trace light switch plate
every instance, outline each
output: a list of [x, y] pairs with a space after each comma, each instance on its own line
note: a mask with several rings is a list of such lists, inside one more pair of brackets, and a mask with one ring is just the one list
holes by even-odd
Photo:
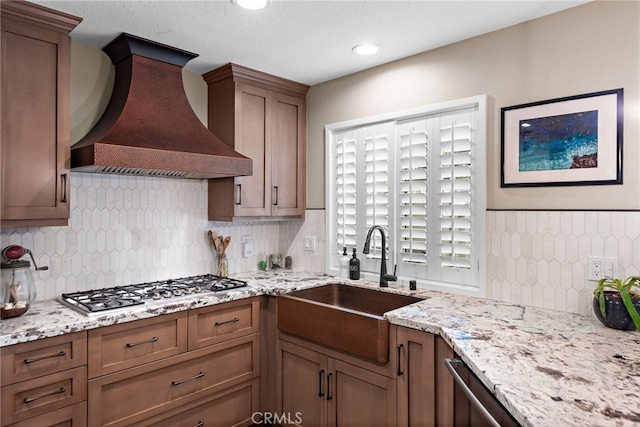
[[304, 247], [304, 251], [306, 251], [315, 252], [316, 248], [316, 240], [315, 236], [304, 236], [303, 241]]
[[245, 259], [246, 258], [253, 256], [253, 243], [251, 242], [246, 242], [242, 244], [242, 255]]

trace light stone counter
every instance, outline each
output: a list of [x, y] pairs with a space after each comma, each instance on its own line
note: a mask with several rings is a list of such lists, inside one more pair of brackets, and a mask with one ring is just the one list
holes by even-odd
[[[421, 302], [385, 314], [391, 323], [441, 335], [482, 381], [523, 426], [640, 426], [640, 333], [618, 331], [605, 328], [594, 318], [482, 299], [425, 290], [410, 293], [406, 286], [392, 284], [386, 291], [429, 297]], [[55, 301], [37, 302], [24, 316], [0, 321], [0, 346], [4, 346], [69, 333], [265, 294], [274, 295], [338, 281], [330, 276], [299, 272], [280, 271], [248, 273], [233, 277], [248, 281], [248, 287], [220, 294], [192, 296], [179, 301], [148, 308], [140, 308], [94, 317], [80, 315]], [[352, 285], [377, 288], [377, 283], [365, 281], [347, 282]]]

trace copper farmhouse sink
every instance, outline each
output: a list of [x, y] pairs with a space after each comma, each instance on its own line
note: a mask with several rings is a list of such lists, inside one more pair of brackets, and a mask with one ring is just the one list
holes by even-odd
[[423, 298], [409, 296], [340, 284], [330, 284], [277, 296], [278, 316], [278, 328], [282, 331], [380, 363], [389, 361], [389, 322], [383, 317], [383, 313], [423, 300]]

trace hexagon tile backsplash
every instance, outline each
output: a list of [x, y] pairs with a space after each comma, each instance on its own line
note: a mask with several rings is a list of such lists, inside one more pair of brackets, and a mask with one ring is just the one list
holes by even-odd
[[[224, 223], [207, 221], [207, 182], [199, 180], [93, 174], [73, 172], [71, 176], [71, 217], [68, 227], [52, 227], [3, 229], [0, 235], [1, 248], [12, 243], [32, 249], [39, 265], [49, 265], [49, 271], [34, 272], [38, 300], [55, 298], [62, 293], [214, 272], [216, 261], [206, 235], [208, 228], [233, 238], [227, 253], [230, 274], [256, 270], [258, 253], [292, 255], [294, 269], [318, 272], [325, 271], [325, 210], [306, 210], [306, 221]], [[587, 256], [617, 257], [619, 276], [640, 275], [640, 212], [530, 211], [487, 211], [487, 269], [486, 285], [488, 298], [587, 315], [591, 313], [591, 297], [595, 282], [586, 281]], [[254, 245], [254, 256], [242, 258], [241, 236], [249, 236]], [[302, 242], [305, 235], [316, 236], [317, 252], [304, 252]]]
[[[301, 221], [224, 223], [207, 221], [207, 181], [199, 180], [95, 174], [72, 172], [71, 177], [71, 215], [68, 227], [52, 227], [3, 229], [0, 235], [0, 245], [19, 244], [32, 250], [39, 265], [49, 265], [49, 271], [33, 272], [38, 300], [52, 299], [63, 293], [207, 273], [214, 273], [215, 255], [206, 235], [207, 229], [214, 229], [220, 234], [232, 236], [232, 241], [227, 253], [230, 274], [256, 269], [258, 253], [294, 253], [294, 267], [323, 272], [324, 264], [296, 249], [302, 247], [302, 239], [296, 231], [305, 230], [308, 226]], [[324, 240], [324, 210], [319, 214], [311, 210], [307, 220], [315, 233], [321, 232]], [[254, 257], [242, 258], [240, 241], [242, 236], [249, 236], [254, 245]], [[284, 227], [286, 238], [281, 238], [280, 227]]]

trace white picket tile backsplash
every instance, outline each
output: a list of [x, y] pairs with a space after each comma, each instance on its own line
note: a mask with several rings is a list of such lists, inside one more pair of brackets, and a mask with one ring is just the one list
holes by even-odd
[[[301, 228], [302, 221], [283, 222], [255, 222], [227, 223], [207, 221], [207, 181], [199, 180], [95, 174], [72, 172], [71, 177], [71, 215], [68, 227], [51, 227], [3, 229], [0, 235], [1, 248], [11, 243], [21, 245], [32, 250], [39, 265], [48, 265], [50, 270], [34, 272], [38, 300], [55, 298], [62, 293], [215, 272], [215, 255], [206, 235], [207, 229], [215, 229], [219, 234], [232, 236], [232, 242], [227, 251], [229, 274], [256, 270], [258, 253], [288, 253], [290, 246], [295, 247], [296, 236], [289, 232], [283, 242], [280, 235], [281, 226], [287, 229]], [[249, 236], [254, 245], [254, 257], [243, 258], [240, 243], [242, 236]], [[324, 211], [320, 211], [320, 220], [314, 220], [318, 213], [310, 210], [310, 221], [316, 228], [311, 230], [324, 236]], [[305, 262], [304, 254], [294, 251], [294, 267], [303, 266], [313, 269], [313, 262]]]
[[592, 313], [592, 293], [596, 283], [587, 280], [587, 257], [592, 256], [618, 257], [618, 276], [623, 277], [640, 274], [640, 212], [530, 211], [488, 211], [486, 216], [487, 224], [487, 298], [587, 315]]
[[[0, 235], [1, 248], [13, 243], [33, 250], [38, 265], [49, 265], [49, 271], [34, 272], [38, 300], [54, 298], [62, 293], [215, 272], [215, 255], [206, 235], [209, 228], [233, 238], [227, 253], [230, 274], [256, 270], [259, 253], [292, 255], [294, 269], [318, 272], [325, 271], [325, 210], [307, 210], [305, 221], [224, 223], [207, 221], [207, 182], [200, 180], [92, 174], [72, 172], [71, 177], [71, 217], [68, 227], [52, 227], [3, 229]], [[603, 212], [487, 211], [487, 298], [583, 314], [591, 314], [591, 299], [594, 283], [586, 280], [587, 256], [618, 257], [619, 276], [640, 275], [640, 212]], [[242, 258], [241, 239], [248, 235], [254, 246], [254, 256]], [[303, 236], [316, 236], [316, 252], [303, 251]]]

